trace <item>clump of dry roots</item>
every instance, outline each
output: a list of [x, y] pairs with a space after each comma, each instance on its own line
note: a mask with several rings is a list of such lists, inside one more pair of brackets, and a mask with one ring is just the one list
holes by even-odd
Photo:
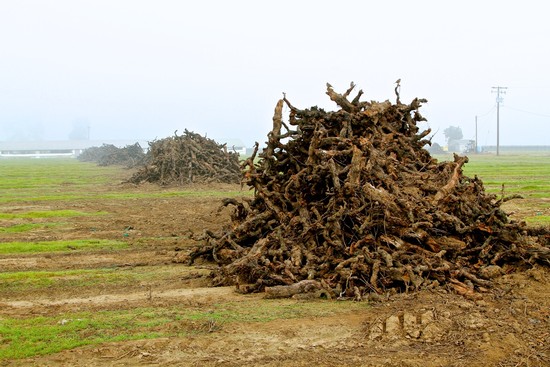
[[150, 142], [147, 157], [147, 163], [136, 172], [128, 181], [137, 184], [144, 182], [158, 183], [164, 185], [217, 182], [226, 183], [239, 183], [241, 179], [241, 171], [238, 153], [230, 151], [225, 144], [219, 144], [214, 140], [186, 130], [182, 136], [174, 132], [174, 136]]
[[[462, 168], [469, 158], [455, 155], [452, 162], [437, 162], [424, 147], [429, 143], [430, 128], [421, 132], [417, 124], [425, 120], [418, 111], [424, 99], [415, 99], [409, 104], [401, 103], [396, 86], [397, 103], [360, 101], [362, 90], [352, 99], [348, 98], [354, 88], [354, 84], [343, 94], [336, 93], [327, 83], [327, 95], [341, 108], [333, 113], [314, 107], [302, 110], [295, 107], [285, 97], [277, 103], [267, 144], [256, 163], [257, 143], [253, 156], [243, 163], [243, 182], [255, 191], [253, 199], [240, 201], [228, 198], [223, 204], [233, 206], [232, 221], [218, 233], [206, 232], [199, 238], [202, 242], [190, 255], [190, 262], [202, 257], [220, 264], [214, 275], [214, 283], [220, 285], [235, 284], [241, 292], [267, 291], [271, 296], [287, 296], [299, 293], [321, 291], [325, 295], [360, 299], [368, 293], [383, 293], [389, 290], [405, 291], [446, 284], [465, 295], [490, 286], [491, 279], [505, 272], [539, 263], [549, 265], [548, 230], [532, 236], [523, 224], [510, 221], [500, 207], [508, 198], [485, 193], [482, 180], [463, 176]], [[282, 110], [285, 103], [290, 110], [288, 124], [283, 121]]]
[[99, 166], [122, 165], [131, 168], [144, 164], [146, 159], [146, 155], [140, 144], [136, 142], [135, 144], [126, 146], [122, 148], [119, 148], [111, 144], [104, 144], [99, 147], [95, 146], [86, 149], [76, 158], [80, 161], [87, 162], [96, 162]]

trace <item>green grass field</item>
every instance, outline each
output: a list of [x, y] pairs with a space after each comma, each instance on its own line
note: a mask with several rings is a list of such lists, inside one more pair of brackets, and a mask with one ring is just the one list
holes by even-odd
[[0, 254], [42, 253], [51, 252], [69, 252], [79, 250], [117, 250], [125, 248], [129, 245], [126, 242], [110, 240], [87, 239], [85, 240], [46, 241], [32, 242], [6, 242], [0, 243]]
[[529, 224], [546, 226], [550, 225], [550, 154], [528, 154], [524, 155], [506, 154], [501, 156], [478, 154], [468, 155], [470, 161], [464, 167], [464, 174], [471, 177], [476, 176], [481, 178], [487, 192], [492, 193], [499, 197], [520, 194], [524, 199], [513, 200], [508, 206], [512, 207], [514, 211], [518, 210], [527, 214], [521, 218]]
[[[293, 300], [265, 300], [251, 299], [246, 302], [221, 302], [204, 309], [198, 305], [163, 306], [93, 312], [86, 311], [27, 317], [0, 316], [0, 361], [49, 354], [86, 345], [92, 345], [108, 342], [185, 335], [211, 332], [213, 327], [232, 322], [263, 322], [275, 320], [340, 314], [368, 307], [368, 303], [334, 302], [297, 302]], [[109, 190], [110, 186], [119, 184], [128, 172], [118, 167], [101, 167], [71, 159], [16, 159], [12, 160], [0, 160], [0, 205], [25, 207], [28, 203], [51, 201], [67, 201], [84, 198], [89, 200], [114, 199], [121, 201], [147, 197], [224, 197], [244, 194], [240, 192], [170, 188], [140, 192], [139, 188]], [[487, 191], [499, 195], [522, 194], [526, 199], [513, 201], [520, 212], [528, 213], [524, 219], [530, 224], [550, 225], [550, 155], [505, 156], [473, 155], [463, 170], [468, 177], [476, 175], [483, 180]], [[31, 294], [57, 287], [78, 295], [79, 290], [100, 285], [129, 286], [136, 283], [175, 279], [180, 269], [151, 267], [121, 269], [111, 268], [31, 271], [0, 271], [0, 296]], [[51, 229], [63, 225], [65, 218], [83, 216], [101, 216], [108, 213], [73, 210], [29, 210], [5, 213], [0, 210], [0, 224], [7, 223], [0, 227], [0, 255], [7, 256], [63, 252], [124, 251], [128, 246], [127, 242], [92, 238], [72, 241], [2, 242], [1, 234], [32, 231], [38, 228]], [[38, 219], [48, 222], [8, 224], [11, 221], [28, 221]]]
[[469, 163], [465, 166], [464, 173], [469, 176], [476, 175], [482, 179], [487, 191], [496, 193], [500, 193], [504, 185], [505, 194], [514, 194], [516, 193], [533, 197], [550, 198], [550, 156], [535, 156], [531, 155], [525, 156], [506, 155], [497, 157], [495, 156], [473, 155], [468, 157], [470, 158]]
[[[155, 197], [167, 197], [190, 196], [194, 197], [207, 196], [223, 196], [242, 195], [241, 191], [229, 192], [219, 192], [211, 190], [196, 190], [172, 188], [150, 192], [144, 192], [137, 189], [129, 189], [124, 192], [108, 189], [113, 186], [119, 186], [131, 175], [130, 171], [118, 166], [98, 167], [95, 163], [81, 162], [73, 158], [39, 159], [20, 158], [22, 159], [0, 159], [0, 204], [5, 203], [13, 204], [27, 202], [62, 201], [84, 199], [98, 199], [105, 198], [122, 200]], [[102, 185], [101, 189], [97, 189]]]

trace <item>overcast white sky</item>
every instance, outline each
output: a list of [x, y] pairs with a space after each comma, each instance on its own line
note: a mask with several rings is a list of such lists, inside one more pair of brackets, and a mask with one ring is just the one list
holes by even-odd
[[465, 138], [475, 138], [475, 116], [478, 115], [478, 137], [480, 145], [494, 145], [496, 141], [496, 95], [491, 93], [492, 86], [508, 86], [500, 111], [500, 144], [550, 144], [550, 2], [538, 0], [395, 1], [307, 0], [226, 1], [108, 0], [1, 0], [0, 5], [0, 139], [29, 138], [48, 140], [66, 140], [75, 124], [89, 123], [91, 139], [159, 139], [187, 129], [216, 139], [239, 138], [250, 146], [256, 141], [263, 143], [270, 128], [274, 106], [284, 91], [295, 106], [305, 108], [315, 105], [332, 110], [337, 109], [325, 94], [325, 83], [329, 82], [342, 93], [353, 80], [365, 93], [364, 100], [395, 100], [394, 81], [401, 77], [401, 101], [408, 102], [418, 96], [429, 100], [421, 111], [436, 134], [434, 141], [444, 143], [443, 130], [450, 125], [462, 127]]

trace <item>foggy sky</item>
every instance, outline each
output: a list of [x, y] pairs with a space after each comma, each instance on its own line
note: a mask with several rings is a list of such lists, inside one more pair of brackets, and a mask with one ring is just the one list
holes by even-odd
[[239, 138], [250, 146], [256, 141], [263, 143], [271, 127], [273, 110], [282, 93], [299, 109], [316, 105], [332, 111], [337, 108], [325, 94], [325, 83], [330, 82], [338, 92], [343, 92], [353, 80], [365, 93], [362, 100], [395, 101], [394, 82], [401, 78], [401, 101], [409, 103], [415, 96], [428, 99], [421, 112], [429, 121], [420, 127], [431, 127], [435, 134], [434, 141], [444, 144], [443, 129], [459, 125], [468, 139], [475, 139], [475, 116], [478, 116], [478, 139], [480, 145], [496, 145], [496, 119], [494, 86], [508, 87], [500, 112], [500, 145], [550, 144], [550, 24], [547, 20], [550, 8], [547, 2], [530, 0], [468, 1], [322, 1], [298, 0], [234, 1], [38, 0], [6, 0], [0, 2], [0, 140], [17, 139], [67, 140], [74, 126], [89, 124], [90, 139], [147, 139], [163, 138], [186, 129], [217, 139]]

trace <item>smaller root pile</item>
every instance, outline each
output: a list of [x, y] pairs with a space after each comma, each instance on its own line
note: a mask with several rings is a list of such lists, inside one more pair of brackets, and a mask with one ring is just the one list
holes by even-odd
[[[231, 223], [218, 233], [208, 231], [195, 238], [203, 242], [189, 255], [190, 264], [199, 258], [215, 261], [219, 266], [214, 275], [215, 285], [236, 285], [241, 292], [267, 291], [271, 296], [294, 294], [313, 288], [334, 296], [360, 299], [369, 293], [383, 293], [390, 290], [405, 291], [447, 284], [461, 294], [470, 295], [491, 285], [491, 279], [501, 274], [538, 263], [550, 266], [550, 250], [547, 245], [548, 231], [532, 234], [523, 224], [510, 221], [499, 205], [513, 197], [498, 197], [486, 193], [481, 179], [463, 176], [462, 168], [469, 158], [455, 155], [453, 162], [437, 162], [424, 147], [429, 143], [430, 130], [420, 131], [417, 124], [425, 120], [418, 111], [424, 99], [415, 99], [409, 104], [401, 103], [396, 86], [397, 102], [361, 102], [362, 90], [354, 99], [347, 99], [354, 87], [353, 83], [344, 94], [337, 94], [329, 84], [326, 93], [341, 109], [329, 113], [316, 107], [302, 110], [295, 107], [285, 98], [277, 103], [267, 144], [256, 164], [257, 144], [253, 155], [243, 163], [244, 183], [255, 191], [252, 200], [226, 199], [223, 205], [234, 207]], [[282, 112], [284, 104], [290, 109], [288, 124], [283, 121]]]
[[229, 183], [239, 183], [241, 179], [241, 172], [238, 153], [228, 151], [225, 144], [218, 144], [213, 140], [192, 132], [185, 130], [183, 136], [174, 132], [174, 136], [149, 142], [149, 146], [147, 164], [132, 176], [127, 182], [138, 184], [144, 182], [157, 183], [161, 185], [181, 185], [193, 183], [206, 183], [210, 182]]
[[85, 162], [95, 162], [100, 166], [121, 165], [130, 168], [143, 164], [146, 158], [146, 155], [139, 143], [134, 143], [136, 144], [126, 146], [122, 148], [119, 148], [111, 144], [104, 144], [100, 147], [91, 147], [86, 149], [78, 156], [78, 160]]

